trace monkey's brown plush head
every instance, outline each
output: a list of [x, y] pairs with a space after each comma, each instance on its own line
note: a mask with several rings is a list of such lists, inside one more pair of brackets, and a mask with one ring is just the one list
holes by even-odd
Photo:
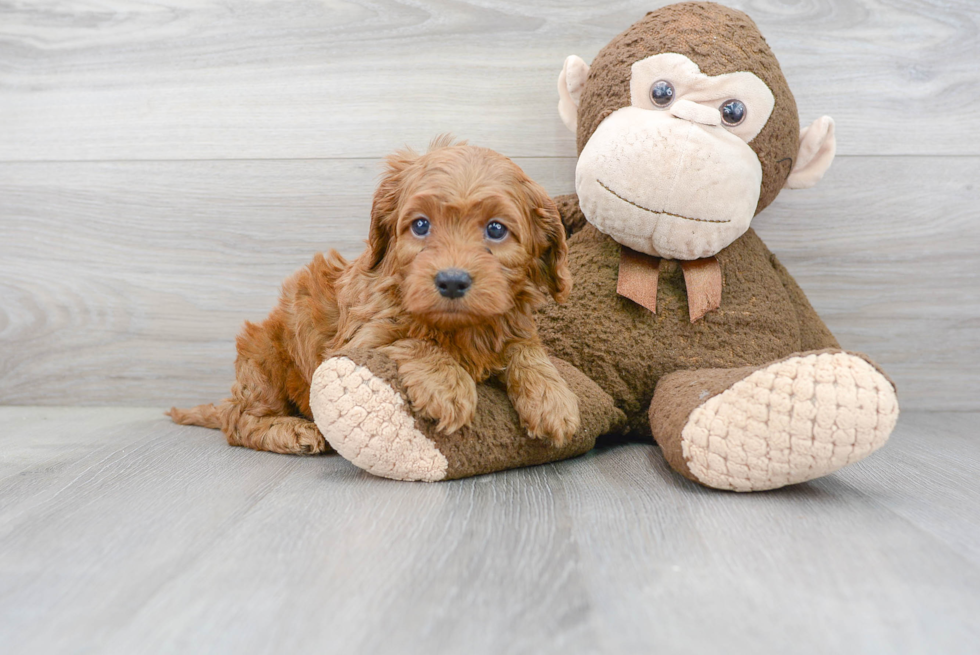
[[592, 224], [627, 247], [655, 256], [687, 260], [715, 255], [746, 231], [753, 217], [772, 202], [783, 187], [802, 188], [816, 184], [830, 165], [835, 151], [833, 121], [827, 116], [800, 132], [796, 103], [776, 59], [755, 24], [746, 14], [711, 2], [684, 2], [652, 11], [602, 48], [590, 67], [577, 56], [567, 58], [559, 79], [559, 112], [566, 125], [576, 134], [579, 155], [575, 186], [583, 213]]

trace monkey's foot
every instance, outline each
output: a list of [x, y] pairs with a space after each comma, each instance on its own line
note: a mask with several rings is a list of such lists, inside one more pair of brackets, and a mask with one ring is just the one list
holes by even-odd
[[396, 364], [385, 355], [372, 350], [354, 350], [324, 361], [315, 373], [311, 385], [310, 405], [317, 425], [328, 443], [343, 457], [358, 467], [374, 475], [400, 480], [436, 481], [460, 478], [512, 468], [557, 461], [579, 455], [591, 449], [597, 436], [618, 426], [625, 418], [606, 394], [574, 367], [559, 360], [553, 360], [559, 372], [579, 398], [582, 427], [559, 448], [544, 440], [529, 438], [504, 390], [489, 384], [478, 385], [477, 411], [472, 423], [449, 435], [436, 430], [436, 422], [422, 416], [413, 410], [398, 379]]
[[448, 461], [435, 444], [417, 428], [406, 399], [392, 384], [397, 384], [392, 366], [376, 366], [378, 374], [347, 356], [330, 358], [318, 367], [311, 382], [310, 406], [317, 424], [328, 443], [343, 457], [358, 467], [378, 476], [401, 480], [434, 481], [445, 479], [448, 471]]
[[652, 433], [673, 468], [690, 479], [713, 488], [740, 491], [773, 489], [822, 477], [871, 454], [886, 442], [898, 419], [898, 404], [893, 383], [867, 359], [859, 355], [833, 350], [797, 354], [761, 367], [683, 371], [664, 376], [658, 384], [650, 410]]

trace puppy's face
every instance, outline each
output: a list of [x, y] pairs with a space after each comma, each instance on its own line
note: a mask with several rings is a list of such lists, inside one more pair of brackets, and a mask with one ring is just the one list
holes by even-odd
[[437, 147], [426, 154], [399, 153], [389, 158], [389, 172], [376, 194], [373, 214], [371, 244], [376, 267], [383, 267], [398, 281], [403, 309], [418, 320], [444, 330], [479, 323], [521, 307], [524, 311], [540, 303], [545, 292], [562, 301], [570, 286], [563, 226], [551, 198], [510, 160], [490, 150], [462, 145]]

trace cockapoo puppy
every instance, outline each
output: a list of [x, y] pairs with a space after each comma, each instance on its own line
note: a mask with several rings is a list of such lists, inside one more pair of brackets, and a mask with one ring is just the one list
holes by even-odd
[[553, 200], [512, 161], [493, 151], [439, 138], [424, 155], [406, 149], [388, 156], [386, 173], [374, 196], [367, 250], [350, 263], [332, 249], [286, 280], [277, 306], [262, 324], [246, 322], [237, 339], [236, 379], [228, 400], [169, 413], [174, 422], [222, 429], [231, 445], [289, 454], [312, 454], [330, 450], [313, 421], [309, 403], [311, 377], [320, 363], [345, 348], [377, 348], [394, 360], [412, 406], [447, 432], [454, 432], [472, 420], [477, 402], [476, 383], [498, 375], [530, 436], [563, 444], [579, 427], [578, 401], [550, 361], [537, 336], [532, 312], [550, 296], [562, 303], [570, 290], [565, 232]]

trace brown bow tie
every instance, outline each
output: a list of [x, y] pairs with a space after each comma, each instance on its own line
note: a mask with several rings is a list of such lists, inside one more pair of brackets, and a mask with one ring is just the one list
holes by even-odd
[[[622, 246], [617, 289], [617, 293], [656, 313], [657, 291], [660, 259]], [[684, 276], [688, 299], [690, 321], [694, 322], [700, 319], [708, 312], [720, 308], [722, 281], [720, 263], [713, 257], [701, 259], [680, 262]]]

